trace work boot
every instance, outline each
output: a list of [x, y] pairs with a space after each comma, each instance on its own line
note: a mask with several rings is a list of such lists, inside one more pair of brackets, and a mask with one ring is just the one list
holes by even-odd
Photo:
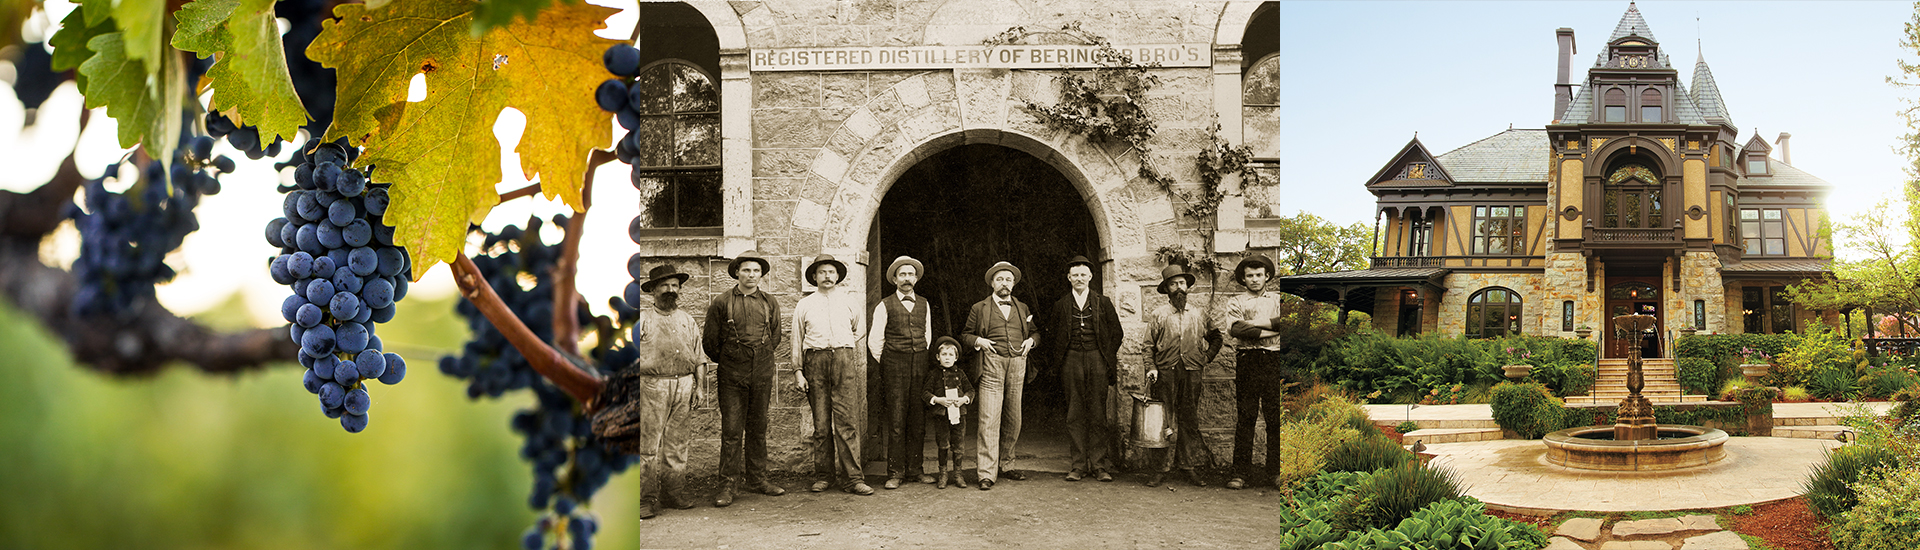
[[937, 479], [936, 484], [936, 489], [943, 489], [947, 487], [949, 479], [954, 475], [951, 471], [943, 471]]
[[1111, 474], [1103, 470], [1096, 470], [1095, 479], [1101, 482], [1112, 482], [1114, 479]]
[[1085, 475], [1078, 469], [1074, 469], [1065, 475], [1065, 481], [1074, 482], [1080, 481]]
[[662, 494], [659, 500], [660, 504], [668, 508], [684, 510], [694, 508], [693, 500], [682, 497], [684, 486], [684, 475], [678, 474], [668, 474], [662, 486]]
[[643, 499], [641, 502], [640, 515], [640, 519], [644, 520], [653, 518], [657, 516], [659, 506], [658, 502], [653, 499]]
[[1156, 472], [1150, 476], [1144, 485], [1147, 487], [1158, 487], [1164, 482], [1164, 474]]
[[714, 507], [727, 507], [732, 504], [735, 496], [737, 481], [732, 479], [728, 479], [723, 482], [721, 489], [714, 499]]
[[898, 489], [902, 483], [902, 479], [898, 477], [891, 477], [884, 483], [884, 488], [890, 490]]
[[1023, 481], [1028, 479], [1028, 476], [1022, 472], [1017, 470], [1005, 470], [1001, 472], [1000, 477], [1011, 480], [1018, 481]]
[[920, 483], [927, 484], [931, 484], [935, 482], [934, 477], [923, 473], [918, 475], [918, 479]]
[[864, 496], [871, 496], [874, 492], [873, 488], [863, 482], [856, 481], [844, 489], [849, 493]]
[[1195, 470], [1190, 469], [1184, 470], [1184, 474], [1192, 485], [1196, 487], [1205, 487], [1209, 485], [1207, 483]]
[[751, 491], [760, 493], [769, 496], [781, 496], [787, 493], [785, 489], [766, 480], [764, 479], [755, 482], [749, 483], [747, 489]]
[[951, 473], [952, 481], [958, 488], [968, 488], [968, 485], [965, 479], [963, 472], [957, 469]]
[[1234, 490], [1239, 490], [1246, 487], [1246, 482], [1241, 478], [1236, 477], [1232, 479], [1227, 483], [1226, 488]]
[[824, 479], [815, 482], [809, 487], [809, 491], [817, 493], [822, 492], [830, 486], [830, 482]]

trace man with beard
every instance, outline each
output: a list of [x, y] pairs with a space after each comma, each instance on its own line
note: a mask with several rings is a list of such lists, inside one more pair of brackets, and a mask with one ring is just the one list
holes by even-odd
[[865, 400], [866, 365], [854, 346], [865, 336], [864, 314], [859, 299], [839, 283], [846, 270], [845, 264], [823, 253], [802, 272], [818, 288], [817, 292], [801, 299], [795, 307], [792, 324], [793, 357], [800, 360], [800, 369], [795, 372], [796, 388], [808, 393], [813, 419], [813, 432], [810, 438], [818, 479], [809, 489], [819, 493], [835, 483], [851, 494], [872, 495], [874, 490], [864, 483], [861, 443], [866, 411]]
[[1204, 366], [1212, 361], [1223, 345], [1221, 331], [1210, 328], [1206, 312], [1188, 305], [1188, 292], [1197, 279], [1182, 265], [1169, 265], [1163, 269], [1159, 292], [1167, 296], [1169, 303], [1155, 308], [1146, 317], [1148, 324], [1148, 355], [1152, 363], [1146, 375], [1154, 398], [1166, 404], [1171, 413], [1175, 434], [1170, 449], [1151, 449], [1147, 451], [1149, 465], [1157, 463], [1158, 468], [1145, 484], [1149, 487], [1158, 487], [1176, 464], [1194, 486], [1203, 487], [1207, 485], [1195, 472], [1196, 465], [1211, 463], [1211, 455], [1199, 430], [1197, 411], [1202, 394], [1202, 375]]
[[768, 424], [768, 409], [773, 383], [773, 352], [781, 342], [779, 305], [770, 295], [757, 287], [760, 279], [770, 268], [770, 264], [751, 250], [732, 260], [727, 273], [738, 282], [736, 286], [714, 298], [707, 311], [703, 341], [707, 354], [719, 363], [718, 390], [722, 419], [721, 473], [725, 478], [714, 502], [715, 507], [730, 506], [738, 490], [744, 489], [772, 496], [782, 496], [786, 491], [768, 480], [765, 437]]
[[1037, 330], [1027, 305], [1011, 297], [1011, 291], [1020, 278], [1020, 270], [1003, 260], [990, 267], [986, 274], [987, 281], [993, 289], [993, 294], [972, 306], [960, 341], [981, 350], [979, 393], [977, 456], [979, 486], [981, 490], [990, 490], [998, 476], [1020, 481], [1026, 479], [1026, 475], [1012, 469], [1021, 423], [1021, 403], [1023, 386], [1038, 372], [1027, 369], [1027, 355], [1037, 343]]
[[931, 304], [914, 294], [915, 283], [925, 274], [922, 262], [902, 255], [890, 264], [886, 278], [894, 282], [897, 291], [880, 301], [873, 309], [873, 328], [868, 333], [881, 336], [868, 338], [868, 353], [881, 365], [889, 436], [887, 490], [900, 488], [903, 478], [913, 478], [923, 483], [933, 483], [935, 479], [923, 473], [925, 422], [919, 397], [930, 362], [929, 347], [932, 342]]
[[668, 264], [651, 269], [648, 280], [640, 285], [641, 290], [652, 295], [655, 307], [640, 312], [634, 331], [640, 355], [636, 364], [639, 416], [639, 450], [642, 491], [640, 519], [654, 518], [661, 505], [677, 509], [689, 509], [694, 505], [680, 493], [684, 485], [690, 444], [691, 400], [696, 369], [704, 360], [700, 345], [701, 333], [693, 317], [678, 307], [679, 289], [691, 277]]
[[[1279, 359], [1282, 343], [1273, 329], [1279, 308], [1279, 297], [1263, 291], [1274, 271], [1274, 264], [1264, 256], [1254, 255], [1240, 261], [1235, 267], [1233, 279], [1247, 290], [1231, 298], [1219, 320], [1217, 328], [1236, 338], [1236, 386], [1237, 417], [1233, 455], [1233, 478], [1226, 484], [1229, 489], [1241, 489], [1246, 486], [1245, 477], [1255, 477], [1258, 481], [1275, 479], [1278, 472], [1278, 442], [1281, 378]], [[1263, 415], [1266, 420], [1266, 468], [1263, 476], [1252, 468], [1252, 449], [1255, 422]]]
[[1092, 291], [1090, 286], [1092, 262], [1083, 256], [1076, 256], [1068, 262], [1068, 278], [1072, 291], [1057, 301], [1051, 311], [1048, 336], [1053, 343], [1052, 364], [1059, 366], [1068, 403], [1067, 430], [1070, 441], [1070, 470], [1064, 478], [1068, 481], [1079, 481], [1089, 473], [1102, 482], [1112, 482], [1107, 454], [1112, 436], [1107, 407], [1109, 387], [1117, 381], [1117, 351], [1123, 336], [1117, 312], [1109, 298]]

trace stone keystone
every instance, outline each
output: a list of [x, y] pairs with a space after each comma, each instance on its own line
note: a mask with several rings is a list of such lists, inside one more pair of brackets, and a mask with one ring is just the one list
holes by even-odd
[[1680, 520], [1673, 518], [1661, 518], [1644, 520], [1617, 522], [1612, 528], [1612, 534], [1616, 537], [1627, 537], [1649, 535], [1663, 535], [1673, 533], [1683, 529], [1683, 525]]
[[1550, 539], [1549, 545], [1541, 550], [1586, 550], [1586, 549], [1568, 538], [1556, 536]]
[[1714, 533], [1685, 539], [1681, 550], [1745, 550], [1750, 547], [1741, 537], [1730, 531], [1720, 531]]
[[1603, 544], [1599, 550], [1673, 550], [1673, 546], [1669, 543], [1656, 541], [1611, 541]]
[[1715, 531], [1723, 529], [1717, 522], [1717, 517], [1712, 515], [1693, 515], [1677, 518], [1682, 524], [1681, 530], [1704, 530]]
[[1576, 539], [1583, 541], [1592, 542], [1599, 537], [1602, 521], [1597, 518], [1577, 518], [1565, 521], [1555, 532], [1554, 535]]

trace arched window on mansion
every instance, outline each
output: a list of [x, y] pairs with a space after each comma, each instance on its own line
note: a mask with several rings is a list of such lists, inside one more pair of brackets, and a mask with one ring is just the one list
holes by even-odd
[[1660, 178], [1653, 170], [1638, 164], [1626, 164], [1616, 169], [1606, 177], [1604, 188], [1604, 201], [1605, 207], [1604, 228], [1662, 228], [1663, 213]]
[[719, 112], [719, 92], [712, 77], [699, 67], [680, 60], [661, 60], [641, 70], [638, 80], [643, 99], [639, 105], [640, 118], [633, 146], [636, 171], [633, 182], [640, 193], [640, 228], [643, 233], [719, 232], [722, 220]]
[[1467, 306], [1467, 319], [1465, 327], [1465, 335], [1470, 338], [1494, 338], [1520, 334], [1520, 317], [1522, 313], [1522, 299], [1517, 293], [1502, 287], [1488, 287], [1477, 292], [1469, 298]]

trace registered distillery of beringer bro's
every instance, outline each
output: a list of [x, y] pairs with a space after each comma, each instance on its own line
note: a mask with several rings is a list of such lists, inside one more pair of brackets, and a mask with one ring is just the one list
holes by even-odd
[[[779, 333], [790, 340], [795, 310], [818, 289], [802, 273], [829, 255], [865, 315], [896, 289], [887, 268], [907, 256], [921, 265], [915, 296], [932, 307], [927, 332], [961, 338], [971, 306], [992, 293], [989, 269], [1004, 261], [1022, 274], [1011, 295], [1044, 319], [1061, 297], [1072, 295], [1068, 269], [1080, 256], [1091, 269], [1091, 291], [1110, 299], [1118, 320], [1117, 382], [1104, 406], [1113, 452], [1126, 461], [1136, 451], [1121, 443], [1136, 393], [1147, 392], [1149, 313], [1169, 300], [1157, 290], [1170, 260], [1195, 265], [1195, 303], [1243, 292], [1230, 271], [1244, 257], [1273, 254], [1279, 181], [1279, 3], [1271, 1], [983, 0], [864, 0], [860, 1], [641, 2], [639, 83], [646, 97], [631, 149], [642, 214], [634, 221], [641, 269], [683, 274], [679, 302], [702, 328], [711, 323], [708, 304], [736, 289], [735, 259], [751, 255], [767, 266], [757, 285], [777, 305]], [[812, 472], [807, 444], [816, 424], [787, 339], [776, 348], [765, 432], [768, 469]], [[1071, 343], [1063, 335], [1026, 353], [1041, 374], [1026, 386], [1022, 455], [1056, 448], [1065, 460], [1069, 391], [1053, 358]], [[1223, 464], [1235, 442], [1234, 353], [1229, 348], [1200, 375], [1199, 434]], [[711, 474], [721, 466], [722, 378], [715, 363], [705, 363], [692, 389], [690, 473]], [[888, 447], [881, 367], [867, 368], [864, 461], [884, 460]], [[1253, 430], [1253, 463], [1266, 463], [1265, 427]], [[962, 364], [976, 370], [972, 341]]]

